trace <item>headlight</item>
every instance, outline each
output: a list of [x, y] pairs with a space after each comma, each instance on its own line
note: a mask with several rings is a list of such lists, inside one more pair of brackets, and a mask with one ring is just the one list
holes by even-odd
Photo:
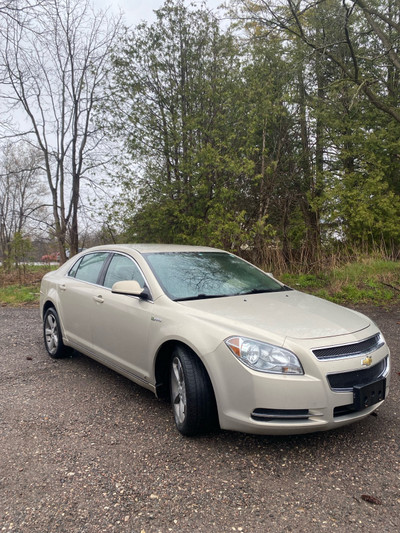
[[[381, 331], [379, 330], [377, 334], [376, 341], [376, 348], [373, 349], [377, 349], [381, 347], [385, 344], [385, 340], [383, 335]], [[374, 324], [378, 329], [378, 327], [374, 322]]]
[[244, 364], [255, 370], [268, 373], [287, 374], [295, 374], [300, 375], [304, 374], [303, 368], [295, 354], [283, 348], [266, 343], [256, 341], [248, 338], [240, 337], [230, 337], [224, 341], [228, 347], [237, 358]]

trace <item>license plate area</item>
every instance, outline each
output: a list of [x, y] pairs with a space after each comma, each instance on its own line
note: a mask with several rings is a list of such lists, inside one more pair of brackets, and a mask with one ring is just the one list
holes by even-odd
[[358, 411], [364, 409], [373, 405], [385, 399], [386, 389], [386, 378], [380, 380], [366, 385], [360, 386], [354, 386], [353, 390], [354, 406], [354, 410]]

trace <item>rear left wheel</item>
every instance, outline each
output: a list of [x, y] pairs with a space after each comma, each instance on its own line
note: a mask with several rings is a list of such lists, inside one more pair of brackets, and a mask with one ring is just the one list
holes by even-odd
[[170, 382], [171, 400], [176, 426], [180, 433], [187, 436], [191, 436], [206, 432], [216, 426], [217, 414], [214, 394], [209, 377], [202, 363], [195, 354], [189, 350], [182, 347], [177, 347], [173, 354], [170, 371]]
[[44, 344], [48, 353], [52, 358], [60, 358], [65, 357], [71, 353], [72, 349], [64, 345], [58, 314], [54, 308], [48, 308], [44, 316], [43, 325]]

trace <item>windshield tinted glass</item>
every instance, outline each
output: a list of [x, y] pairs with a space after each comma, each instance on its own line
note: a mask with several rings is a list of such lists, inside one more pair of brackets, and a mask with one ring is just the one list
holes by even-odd
[[287, 289], [286, 288], [255, 267], [235, 256], [224, 252], [174, 252], [172, 253], [158, 253], [144, 254], [146, 259], [166, 294], [173, 300], [194, 299], [229, 296], [261, 292], [273, 292]]

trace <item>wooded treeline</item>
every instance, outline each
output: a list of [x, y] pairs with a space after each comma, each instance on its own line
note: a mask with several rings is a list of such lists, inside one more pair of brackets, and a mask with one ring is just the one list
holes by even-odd
[[115, 52], [113, 93], [114, 131], [123, 137], [127, 154], [122, 199], [113, 214], [122, 218], [128, 239], [215, 245], [234, 250], [247, 249], [254, 261], [265, 263], [274, 260], [312, 264], [341, 247], [349, 250], [381, 247], [389, 253], [396, 253], [400, 242], [400, 222], [399, 54], [400, 4], [398, 0], [345, 2], [337, 0], [271, 2], [258, 0], [229, 3], [233, 26], [225, 30], [206, 8], [186, 7], [183, 2], [167, 1], [158, 12], [155, 24], [142, 24], [126, 34], [122, 47]]
[[[104, 169], [113, 157], [107, 137], [121, 145], [112, 170], [115, 188], [109, 194], [108, 210], [101, 209], [105, 227], [120, 240], [205, 244], [233, 250], [266, 267], [318, 266], [333, 253], [378, 250], [396, 258], [400, 249], [400, 0], [237, 0], [228, 2], [222, 23], [205, 5], [189, 5], [181, 0], [167, 0], [157, 12], [155, 23], [142, 23], [123, 32], [119, 21], [108, 22], [105, 14], [95, 17], [86, 0], [19, 0], [18, 5], [39, 10], [33, 24], [27, 13], [4, 33], [7, 44], [3, 49], [1, 83], [7, 87], [7, 97], [25, 109], [37, 136], [29, 136], [29, 144], [40, 149], [43, 159], [43, 171], [52, 195], [53, 231], [61, 250], [77, 251], [79, 243], [78, 225], [83, 183], [101, 181], [95, 170]], [[54, 149], [46, 132], [57, 135]], [[46, 104], [41, 100], [44, 90], [48, 92]]]

